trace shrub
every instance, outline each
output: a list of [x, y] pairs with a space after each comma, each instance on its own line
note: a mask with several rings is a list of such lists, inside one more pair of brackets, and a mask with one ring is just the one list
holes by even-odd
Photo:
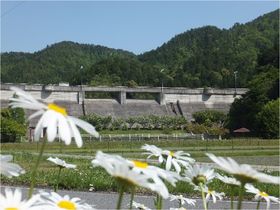
[[15, 109], [6, 108], [1, 110], [1, 142], [15, 142], [19, 136], [25, 136], [27, 130], [27, 126], [25, 122], [24, 110], [19, 108]]
[[112, 121], [112, 117], [111, 116], [107, 116], [105, 117], [94, 114], [90, 114], [90, 115], [83, 116], [82, 119], [88, 122], [93, 125], [94, 125], [97, 130], [108, 129], [106, 128], [110, 127]]
[[107, 129], [114, 130], [126, 130], [130, 128], [131, 129], [150, 129], [148, 130], [157, 129], [180, 129], [184, 128], [187, 123], [187, 120], [183, 117], [160, 116], [151, 115], [149, 116], [141, 116], [131, 117], [127, 119], [119, 118], [105, 117], [92, 114], [93, 115], [88, 115], [82, 118], [96, 127], [97, 130]]
[[216, 124], [212, 124], [212, 126], [207, 126], [203, 124], [192, 123], [190, 123], [186, 125], [186, 130], [188, 133], [201, 134], [218, 135], [222, 135], [221, 136], [228, 134], [226, 133], [229, 133], [228, 129], [223, 128]]
[[200, 124], [204, 124], [208, 126], [212, 126], [210, 125], [214, 123], [219, 124], [223, 124], [226, 118], [226, 115], [222, 112], [214, 110], [207, 110], [203, 111], [200, 111], [193, 114], [193, 116], [195, 120], [196, 123]]

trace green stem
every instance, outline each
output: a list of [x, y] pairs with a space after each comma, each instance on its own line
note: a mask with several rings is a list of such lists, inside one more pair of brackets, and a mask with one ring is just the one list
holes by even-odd
[[63, 167], [59, 166], [59, 172], [58, 173], [57, 180], [56, 184], [54, 188], [54, 192], [57, 192], [58, 188], [59, 188], [60, 176], [62, 168]]
[[159, 209], [161, 210], [162, 208], [162, 198], [163, 200], [162, 196], [159, 196], [159, 202], [160, 200], [159, 205]]
[[235, 209], [234, 208], [233, 202], [234, 198], [233, 186], [231, 186], [231, 210]]
[[158, 193], [157, 195], [156, 204], [156, 208], [157, 210], [161, 210], [162, 208], [162, 198]]
[[61, 138], [59, 141], [60, 141], [59, 151], [60, 155], [62, 152], [62, 148], [63, 146]]
[[205, 197], [205, 194], [203, 190], [203, 184], [202, 183], [198, 184], [200, 185], [202, 196], [204, 209], [207, 210], [207, 205]]
[[128, 209], [132, 210], [132, 206], [134, 198], [135, 192], [135, 187], [132, 187], [131, 194], [130, 204], [130, 208]]
[[259, 210], [260, 204], [260, 200], [258, 200], [257, 206], [256, 210]]
[[119, 198], [118, 199], [117, 208], [115, 209], [120, 210], [121, 209], [121, 205], [123, 197], [124, 191], [124, 187], [122, 186], [120, 186]]
[[241, 183], [239, 194], [238, 205], [238, 210], [241, 210], [242, 206], [243, 197], [244, 193], [244, 191], [245, 187], [244, 189], [245, 184], [246, 183], [242, 182]]
[[157, 194], [156, 199], [156, 209], [159, 210], [159, 194]]
[[31, 179], [31, 183], [30, 188], [28, 194], [28, 198], [31, 198], [33, 193], [36, 180], [36, 177], [39, 164], [42, 157], [43, 153], [47, 140], [48, 139], [44, 138], [42, 144], [41, 148], [40, 149], [39, 155], [36, 162], [32, 172]]

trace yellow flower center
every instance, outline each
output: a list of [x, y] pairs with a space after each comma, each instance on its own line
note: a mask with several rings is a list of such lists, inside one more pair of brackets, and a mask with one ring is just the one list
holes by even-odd
[[59, 207], [63, 209], [72, 210], [76, 210], [76, 207], [74, 203], [70, 201], [64, 200], [60, 201], [57, 205]]
[[9, 208], [5, 208], [5, 210], [18, 210], [18, 208], [12, 207], [7, 207]]
[[48, 105], [48, 109], [52, 110], [61, 114], [65, 116], [67, 115], [66, 109], [63, 108], [55, 104], [51, 103], [49, 104]]
[[171, 151], [169, 152], [170, 156], [174, 157], [172, 156], [174, 156], [174, 152]]
[[265, 192], [260, 192], [260, 195], [263, 197], [268, 197], [268, 194]]
[[145, 162], [138, 161], [134, 160], [135, 161], [131, 161], [134, 163], [135, 167], [142, 168], [147, 168], [148, 166], [149, 165]]

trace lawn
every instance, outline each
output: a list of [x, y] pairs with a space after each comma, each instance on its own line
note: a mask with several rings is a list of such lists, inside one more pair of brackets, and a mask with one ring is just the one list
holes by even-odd
[[[153, 144], [159, 147], [173, 151], [180, 150], [188, 152], [199, 161], [207, 162], [210, 160], [205, 156], [205, 152], [210, 152], [222, 156], [230, 156], [234, 157], [242, 163], [245, 163], [261, 165], [270, 165], [279, 166], [279, 140], [244, 139], [222, 140], [212, 140], [206, 141], [190, 139], [186, 140], [149, 141], [90, 141], [85, 141], [82, 148], [77, 148], [74, 142], [68, 146], [58, 142], [46, 144], [45, 153], [51, 154], [70, 155], [76, 155], [81, 158], [85, 157], [89, 158], [95, 155], [96, 151], [101, 150], [105, 152], [122, 155], [127, 158], [140, 159], [144, 159], [145, 157], [142, 153], [141, 146], [145, 144]], [[1, 146], [1, 153], [17, 154], [26, 153], [34, 154], [38, 153], [41, 143], [2, 143]]]
[[[58, 172], [57, 168], [53, 164], [46, 160], [49, 155], [61, 155], [66, 161], [77, 165], [77, 170], [70, 170], [64, 169], [61, 177], [60, 188], [66, 189], [81, 190], [88, 191], [91, 185], [95, 191], [117, 191], [117, 185], [109, 175], [101, 168], [93, 168], [90, 162], [94, 157], [96, 151], [100, 150], [110, 153], [119, 154], [127, 158], [136, 159], [144, 159], [147, 157], [142, 154], [140, 147], [146, 143], [150, 144], [154, 144], [162, 148], [174, 151], [179, 150], [183, 150], [189, 152], [197, 161], [204, 162], [211, 162], [205, 155], [205, 152], [209, 152], [223, 156], [231, 156], [239, 162], [260, 165], [272, 165], [279, 166], [279, 140], [245, 139], [235, 139], [233, 140], [210, 140], [212, 141], [192, 140], [164, 141], [111, 141], [98, 142], [100, 141], [85, 142], [82, 148], [77, 148], [73, 142], [69, 147], [58, 142], [54, 143], [48, 143], [45, 150], [45, 154], [39, 168], [37, 179], [37, 186], [42, 187], [51, 187], [55, 185]], [[14, 162], [19, 164], [28, 172], [20, 177], [9, 179], [2, 177], [0, 183], [10, 185], [29, 185], [31, 177], [31, 170], [37, 157], [38, 151], [42, 143], [3, 143], [1, 146], [1, 154], [13, 154], [14, 158]], [[198, 195], [198, 193], [192, 190], [192, 186], [186, 183], [180, 182], [176, 188], [169, 186], [171, 193], [186, 193], [191, 196]], [[260, 189], [267, 190], [271, 195], [279, 196], [279, 190], [277, 186], [266, 184], [259, 184]], [[229, 194], [229, 188], [218, 180], [216, 180], [209, 186], [219, 191], [224, 191]], [[149, 193], [142, 189], [138, 189], [138, 192], [142, 192]], [[279, 172], [270, 172], [274, 175], [279, 175]], [[238, 195], [237, 189], [234, 195]]]

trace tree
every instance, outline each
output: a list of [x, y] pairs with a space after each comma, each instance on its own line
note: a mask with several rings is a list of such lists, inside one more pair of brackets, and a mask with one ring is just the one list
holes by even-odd
[[19, 108], [13, 109], [7, 108], [1, 110], [1, 142], [14, 142], [21, 136], [25, 136], [27, 128], [27, 126], [25, 122], [24, 111], [23, 109]]
[[245, 127], [251, 130], [252, 133], [256, 135], [262, 136], [262, 132], [260, 132], [259, 127], [259, 121], [257, 116], [259, 112], [261, 112], [263, 108], [269, 101], [274, 100], [279, 97], [279, 92], [276, 87], [279, 80], [278, 69], [272, 66], [268, 65], [269, 66], [262, 67], [262, 72], [257, 75], [253, 79], [250, 84], [250, 89], [242, 98], [236, 99], [231, 106], [228, 116], [228, 122], [227, 127], [232, 131], [235, 129], [242, 127]]
[[257, 115], [258, 124], [259, 124], [260, 135], [265, 138], [279, 138], [279, 105], [280, 99], [279, 99], [268, 102]]

